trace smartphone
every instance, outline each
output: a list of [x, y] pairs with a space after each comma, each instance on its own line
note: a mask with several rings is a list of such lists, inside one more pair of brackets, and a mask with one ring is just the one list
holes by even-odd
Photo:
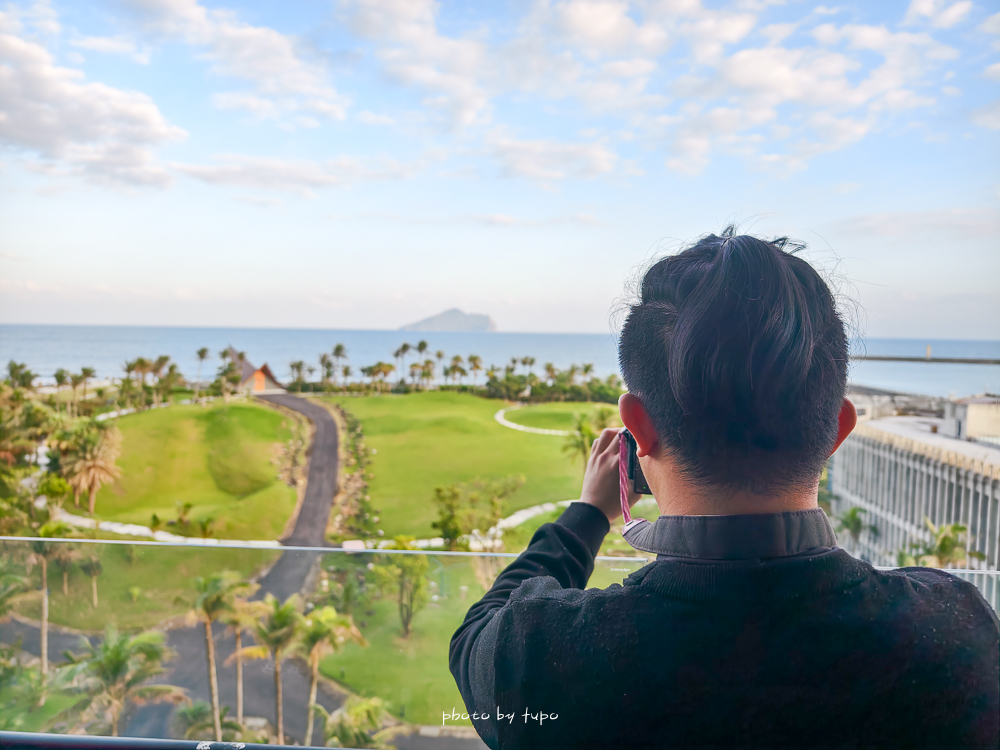
[[632, 483], [633, 491], [639, 494], [652, 494], [649, 488], [638, 461], [637, 450], [637, 445], [633, 437], [626, 428], [623, 432], [623, 439], [626, 440], [628, 452], [627, 471], [627, 477]]

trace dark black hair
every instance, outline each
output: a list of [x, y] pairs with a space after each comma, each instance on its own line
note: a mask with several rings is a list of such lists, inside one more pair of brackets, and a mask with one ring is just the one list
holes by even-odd
[[639, 303], [631, 306], [620, 336], [619, 357], [625, 384], [647, 409], [661, 439], [690, 478], [711, 485], [763, 494], [788, 487], [807, 487], [815, 482], [836, 440], [838, 416], [846, 390], [848, 347], [845, 329], [829, 287], [810, 264], [795, 254], [804, 247], [783, 237], [769, 241], [746, 235], [736, 235], [732, 225], [718, 235], [708, 235], [684, 251], [657, 261], [643, 276]]

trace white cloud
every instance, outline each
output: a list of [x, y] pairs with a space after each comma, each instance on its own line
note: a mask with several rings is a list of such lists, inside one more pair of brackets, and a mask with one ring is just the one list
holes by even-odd
[[903, 21], [904, 25], [913, 24], [923, 21], [927, 21], [935, 28], [951, 28], [965, 19], [974, 6], [971, 0], [963, 0], [949, 4], [948, 0], [912, 0]]
[[974, 111], [971, 116], [972, 121], [979, 126], [989, 129], [996, 130], [1000, 129], [1000, 99]]
[[99, 37], [84, 36], [72, 39], [71, 44], [75, 47], [105, 54], [112, 54], [125, 56], [140, 64], [148, 64], [150, 57], [149, 50], [139, 48], [134, 41], [121, 36]]
[[395, 124], [395, 120], [392, 117], [381, 115], [366, 110], [361, 112], [357, 116], [357, 120], [363, 124], [374, 125], [391, 125]]
[[543, 182], [549, 182], [571, 178], [588, 178], [614, 171], [618, 156], [603, 144], [595, 142], [578, 144], [539, 140], [518, 140], [494, 133], [487, 140], [487, 146], [494, 159], [500, 164], [502, 173], [505, 177], [523, 177]]
[[658, 54], [664, 52], [669, 43], [668, 33], [660, 23], [654, 20], [638, 22], [630, 15], [629, 3], [613, 0], [571, 0], [557, 3], [550, 8], [543, 2], [536, 5], [534, 12], [538, 18], [536, 22], [545, 23], [569, 45], [592, 57], [623, 52], [633, 53], [639, 51], [651, 54]]
[[489, 122], [491, 115], [489, 107], [490, 97], [478, 79], [484, 74], [487, 45], [473, 39], [455, 39], [439, 33], [436, 20], [439, 5], [431, 0], [347, 0], [342, 4], [349, 26], [360, 35], [384, 44], [377, 53], [388, 75], [396, 82], [426, 91], [425, 105], [442, 113], [450, 125], [460, 127]]
[[[233, 92], [221, 94], [214, 100], [222, 109], [242, 108], [259, 117], [277, 117], [289, 115], [291, 122], [309, 123], [315, 120], [297, 118], [315, 116], [331, 120], [344, 120], [348, 101], [331, 85], [326, 67], [319, 59], [310, 59], [305, 46], [299, 40], [268, 27], [250, 25], [240, 20], [233, 11], [206, 8], [193, 0], [124, 0], [137, 13], [145, 28], [155, 33], [180, 38], [189, 44], [205, 48], [204, 57], [213, 63], [212, 71], [219, 76], [250, 82], [252, 92]], [[271, 106], [261, 105], [266, 99]]]
[[871, 237], [918, 238], [933, 234], [955, 239], [988, 239], [1000, 233], [1000, 214], [995, 209], [975, 208], [961, 208], [910, 212], [894, 212], [876, 213], [857, 216], [835, 222], [831, 225], [834, 230], [857, 237]]
[[982, 31], [992, 34], [1000, 34], [1000, 13], [995, 14], [990, 16], [982, 22], [978, 28]]
[[1000, 81], [1000, 63], [994, 63], [989, 66], [983, 71], [983, 75], [988, 79], [996, 81]]
[[367, 181], [404, 179], [417, 173], [423, 166], [422, 162], [408, 164], [389, 159], [368, 159], [347, 155], [323, 161], [292, 160], [222, 153], [214, 157], [214, 163], [206, 165], [174, 164], [176, 170], [192, 178], [212, 184], [281, 191], [290, 191], [309, 196], [311, 189], [351, 184]]
[[81, 176], [92, 182], [116, 185], [164, 186], [170, 182], [170, 176], [157, 162], [153, 153], [154, 147], [185, 137], [184, 131], [168, 123], [152, 100], [142, 93], [122, 90], [96, 82], [87, 82], [82, 72], [56, 65], [50, 53], [43, 47], [18, 35], [21, 27], [17, 19], [0, 12], [0, 120], [0, 140], [7, 146], [38, 155], [45, 161], [32, 164], [36, 170], [59, 176]]
[[[885, 113], [929, 105], [936, 101], [910, 88], [922, 84], [927, 67], [935, 61], [953, 59], [958, 52], [923, 33], [899, 33], [875, 26], [822, 24], [811, 31], [819, 45], [788, 48], [773, 42], [788, 35], [788, 28], [765, 27], [761, 32], [771, 42], [765, 47], [747, 47], [717, 61], [711, 76], [680, 76], [674, 86], [678, 98], [688, 101], [676, 114], [647, 119], [647, 128], [667, 139], [673, 156], [666, 161], [669, 169], [697, 175], [707, 164], [716, 148], [751, 160], [761, 166], [792, 170], [802, 169], [815, 155], [841, 149], [860, 141]], [[882, 58], [881, 64], [866, 64], [859, 51], [873, 52]]]

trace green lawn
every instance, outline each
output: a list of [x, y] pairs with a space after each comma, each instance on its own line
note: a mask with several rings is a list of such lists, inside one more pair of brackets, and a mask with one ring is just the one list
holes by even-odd
[[122, 417], [118, 423], [123, 435], [122, 453], [117, 465], [123, 470], [121, 478], [100, 491], [96, 502], [99, 519], [148, 525], [154, 512], [163, 520], [175, 519], [177, 502], [193, 503], [192, 520], [215, 516], [217, 537], [236, 539], [273, 539], [280, 536], [296, 505], [296, 491], [278, 479], [278, 468], [273, 461], [277, 445], [291, 437], [289, 418], [269, 408], [251, 403], [235, 403], [225, 406], [219, 400], [209, 407], [178, 405], [165, 409], [156, 409]]
[[[463, 620], [468, 610], [485, 592], [473, 573], [469, 557], [443, 557], [431, 559], [429, 580], [437, 583], [436, 593], [445, 595], [416, 614], [410, 636], [403, 639], [395, 599], [382, 599], [361, 607], [352, 614], [370, 645], [363, 648], [353, 644], [346, 645], [341, 653], [330, 656], [321, 664], [324, 675], [345, 685], [348, 689], [365, 696], [378, 696], [389, 702], [391, 712], [398, 717], [405, 706], [406, 721], [422, 724], [441, 725], [443, 711], [450, 713], [453, 707], [462, 714], [464, 705], [448, 667], [448, 649], [451, 637]], [[641, 568], [641, 562], [598, 562], [589, 585], [602, 587], [621, 582], [629, 573]], [[466, 596], [462, 598], [460, 588], [468, 585]], [[472, 723], [448, 720], [449, 725]]]
[[609, 409], [613, 412], [614, 426], [621, 426], [618, 418], [617, 409], [614, 405], [583, 402], [555, 402], [513, 409], [506, 412], [505, 417], [508, 421], [525, 426], [544, 429], [563, 430], [572, 430], [575, 414], [592, 414], [599, 409]]
[[[76, 629], [99, 631], [110, 621], [122, 628], [145, 628], [154, 626], [166, 619], [186, 612], [187, 606], [177, 598], [192, 599], [196, 597], [192, 581], [195, 576], [207, 576], [222, 570], [234, 570], [248, 577], [274, 560], [280, 552], [271, 550], [222, 549], [207, 547], [178, 547], [79, 543], [73, 546], [83, 556], [96, 555], [101, 561], [104, 571], [98, 578], [98, 608], [92, 606], [90, 579], [74, 566], [70, 571], [68, 595], [63, 593], [61, 572], [56, 565], [49, 563], [50, 621]], [[40, 600], [26, 601], [17, 608], [20, 613], [33, 619], [40, 619]], [[39, 585], [39, 567], [35, 566], [27, 577], [33, 589]], [[130, 590], [134, 587], [138, 589], [134, 600]], [[9, 550], [21, 543], [8, 543]]]
[[371, 501], [379, 511], [381, 527], [388, 538], [401, 533], [421, 538], [437, 536], [430, 523], [437, 517], [433, 501], [435, 487], [460, 481], [523, 474], [527, 482], [509, 502], [506, 513], [545, 502], [579, 497], [583, 466], [562, 451], [564, 438], [519, 432], [499, 425], [492, 417], [504, 403], [463, 393], [435, 392], [360, 398], [329, 398], [355, 415], [363, 425], [367, 443], [377, 450], [371, 469], [375, 476], [370, 482]]
[[[448, 647], [452, 635], [461, 623], [469, 607], [483, 595], [483, 589], [476, 581], [467, 558], [438, 558], [445, 569], [432, 560], [430, 580], [448, 585], [450, 596], [430, 604], [415, 616], [410, 637], [403, 639], [396, 600], [386, 598], [370, 604], [373, 615], [365, 615], [365, 610], [353, 612], [355, 621], [364, 624], [362, 631], [370, 646], [363, 648], [350, 643], [340, 653], [329, 657], [322, 663], [323, 674], [363, 696], [378, 696], [389, 702], [391, 712], [398, 717], [405, 707], [405, 720], [416, 723], [441, 725], [441, 711], [464, 706], [448, 667]], [[460, 585], [469, 585], [469, 592], [463, 601], [459, 594]], [[345, 674], [341, 681], [341, 668]]]

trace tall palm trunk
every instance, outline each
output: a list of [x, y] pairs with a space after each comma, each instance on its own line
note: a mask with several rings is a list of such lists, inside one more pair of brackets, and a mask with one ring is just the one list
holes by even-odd
[[243, 725], [243, 662], [241, 653], [242, 645], [242, 635], [241, 631], [237, 629], [235, 636], [236, 660], [236, 679], [237, 723]]
[[319, 659], [318, 654], [310, 657], [311, 665], [311, 677], [309, 699], [307, 709], [308, 713], [307, 720], [307, 727], [303, 745], [308, 746], [312, 744], [312, 737], [314, 728], [315, 710], [318, 684], [319, 670]]
[[276, 701], [276, 719], [277, 745], [284, 745], [283, 718], [283, 699], [281, 675], [281, 654], [279, 649], [274, 654], [275, 664], [275, 669], [274, 673], [275, 677]]
[[42, 607], [41, 634], [41, 678], [43, 686], [48, 672], [48, 627], [49, 607], [47, 577], [47, 560], [42, 554], [41, 559], [41, 579]]
[[67, 567], [62, 570], [62, 589], [64, 596], [68, 596], [69, 593], [68, 588], [68, 581], [69, 571]]
[[97, 578], [96, 576], [95, 576], [91, 576], [92, 600], [93, 607], [96, 609], [98, 606]]
[[89, 488], [88, 507], [88, 511], [90, 515], [93, 515], [95, 511], [96, 499], [96, 495], [100, 485], [96, 482], [93, 482]]
[[216, 742], [222, 742], [222, 736], [220, 714], [218, 685], [216, 667], [214, 643], [212, 632], [211, 621], [204, 621], [205, 631], [209, 677], [209, 683], [213, 715], [213, 723]]
[[198, 377], [195, 388], [194, 398], [196, 404], [199, 399], [201, 377], [202, 373], [202, 362], [203, 361], [199, 360], [198, 371]]

